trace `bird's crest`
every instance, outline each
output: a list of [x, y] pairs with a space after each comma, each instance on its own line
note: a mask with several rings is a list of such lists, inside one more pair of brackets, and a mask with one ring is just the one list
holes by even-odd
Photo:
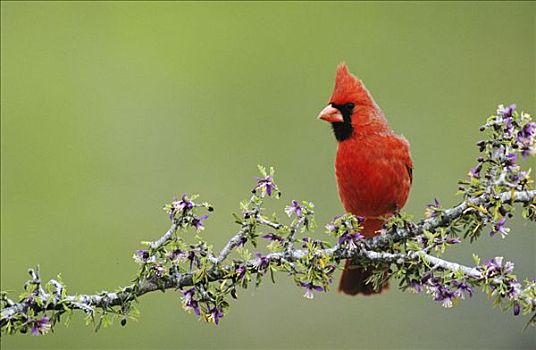
[[330, 102], [341, 104], [352, 102], [362, 105], [377, 106], [368, 91], [363, 84], [357, 77], [350, 73], [346, 63], [343, 62], [338, 65], [336, 75], [335, 85], [333, 93], [331, 97]]

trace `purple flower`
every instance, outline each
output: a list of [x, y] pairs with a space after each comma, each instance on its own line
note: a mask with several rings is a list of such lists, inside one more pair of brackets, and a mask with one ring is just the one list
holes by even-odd
[[296, 200], [292, 200], [291, 205], [286, 207], [285, 210], [285, 211], [289, 217], [293, 214], [291, 213], [295, 213], [297, 217], [301, 217], [302, 215], [302, 209], [300, 205]]
[[529, 122], [517, 133], [516, 139], [518, 146], [521, 151], [522, 157], [525, 158], [534, 152], [534, 137], [536, 130], [536, 122]]
[[515, 302], [513, 306], [513, 312], [514, 316], [518, 316], [520, 313], [520, 304], [517, 302]]
[[493, 226], [492, 230], [489, 235], [493, 237], [496, 233], [500, 233], [502, 237], [503, 238], [507, 236], [509, 231], [509, 228], [504, 227], [507, 218], [503, 217]]
[[196, 228], [197, 231], [201, 231], [204, 230], [204, 219], [205, 221], [208, 217], [209, 216], [205, 214], [200, 217], [194, 217], [191, 222], [192, 226]]
[[337, 226], [332, 223], [328, 224], [324, 227], [330, 232], [337, 232], [338, 228], [338, 226]]
[[512, 273], [514, 268], [514, 263], [509, 261], [506, 261], [504, 265], [503, 269], [505, 273]]
[[484, 261], [484, 263], [483, 265], [489, 270], [500, 270], [502, 266], [503, 258], [504, 257], [495, 257], [492, 259]]
[[283, 238], [280, 236], [273, 233], [269, 233], [265, 235], [260, 236], [260, 237], [268, 240], [273, 241], [283, 242]]
[[345, 232], [344, 234], [339, 237], [338, 243], [341, 245], [347, 243], [349, 248], [353, 249], [357, 248], [356, 242], [360, 240], [364, 237], [361, 233], [357, 232], [352, 233], [348, 232]]
[[415, 280], [413, 280], [409, 283], [409, 287], [413, 292], [417, 293], [420, 293], [423, 289], [423, 284]]
[[449, 244], [456, 244], [461, 243], [461, 240], [459, 238], [455, 237], [447, 237], [446, 242]]
[[505, 166], [507, 167], [511, 167], [515, 165], [517, 160], [517, 155], [514, 153], [510, 153], [506, 155]]
[[186, 310], [193, 310], [196, 315], [198, 316], [200, 315], [200, 311], [198, 303], [194, 298], [195, 292], [196, 292], [195, 288], [192, 288], [185, 291], [182, 291], [183, 297], [183, 305]]
[[[453, 304], [453, 300], [462, 296], [462, 291], [458, 288], [455, 290], [450, 288], [442, 283], [439, 278], [435, 277], [431, 274], [427, 274], [421, 279], [421, 283], [427, 288], [427, 293], [432, 294], [434, 301], [438, 301], [441, 302], [443, 307], [450, 308]], [[472, 293], [472, 289], [470, 292]], [[469, 286], [466, 287], [469, 288]]]
[[514, 268], [514, 264], [508, 261], [503, 264], [503, 257], [496, 257], [492, 259], [484, 261], [483, 265], [484, 273], [485, 277], [489, 279], [497, 276], [503, 274], [508, 274], [512, 273]]
[[425, 216], [428, 218], [432, 218], [437, 216], [437, 212], [440, 207], [440, 203], [437, 198], [434, 198], [434, 202], [426, 205]]
[[201, 265], [200, 260], [192, 249], [192, 251], [189, 251], [187, 255], [187, 259], [190, 260], [190, 269], [191, 271], [194, 263], [199, 269]]
[[505, 107], [502, 105], [500, 105], [497, 111], [503, 118], [507, 118], [512, 116], [513, 113], [516, 109], [516, 104], [511, 104], [510, 106], [506, 107]]
[[451, 282], [453, 286], [457, 287], [458, 291], [457, 289], [458, 295], [457, 296], [463, 299], [464, 298], [464, 294], [461, 292], [463, 292], [469, 295], [469, 297], [472, 297], [473, 295], [473, 288], [465, 282], [453, 281]]
[[136, 262], [141, 263], [155, 262], [155, 258], [154, 256], [150, 256], [149, 252], [147, 250], [139, 249], [140, 250], [136, 250], [134, 256], [133, 254], [133, 258]]
[[528, 147], [524, 147], [521, 154], [522, 154], [523, 159], [525, 159], [530, 155], [534, 153], [535, 149], [527, 146]]
[[168, 255], [168, 258], [172, 260], [176, 260], [184, 258], [188, 255], [180, 249], [177, 248]]
[[219, 324], [219, 320], [221, 317], [222, 319], [224, 315], [222, 311], [216, 307], [210, 309], [208, 318], [212, 321], [217, 325]]
[[186, 193], [183, 193], [181, 200], [177, 202], [177, 209], [183, 211], [189, 210], [189, 209], [193, 208], [193, 202], [189, 200]]
[[504, 132], [507, 136], [510, 136], [514, 130], [513, 119], [511, 115], [510, 116], [504, 117], [503, 116]]
[[269, 258], [265, 256], [258, 252], [254, 254], [256, 255], [258, 259], [254, 264], [254, 265], [258, 270], [259, 271], [266, 271], [267, 268], [269, 264]]
[[434, 203], [427, 205], [427, 207], [434, 208], [438, 208], [440, 207], [440, 203], [438, 199], [436, 198], [434, 198]]
[[272, 191], [276, 189], [275, 182], [274, 184], [272, 176], [267, 176], [264, 178], [260, 178], [256, 177], [257, 181], [257, 183], [253, 190], [254, 193], [257, 189], [259, 189], [264, 190], [267, 195], [271, 197]]
[[140, 250], [136, 250], [137, 255], [141, 258], [141, 259], [146, 260], [149, 258], [149, 252], [145, 250], [139, 249]]
[[242, 279], [245, 275], [247, 270], [245, 266], [237, 263], [236, 262], [234, 266], [235, 270], [235, 274], [237, 278], [238, 279]]
[[508, 297], [513, 299], [518, 298], [518, 297], [521, 292], [521, 284], [515, 280], [510, 280], [506, 282], [507, 289], [507, 293], [506, 291]]
[[529, 145], [528, 144], [524, 144], [520, 146], [522, 158], [525, 159], [530, 155], [534, 153], [535, 149]]
[[526, 124], [525, 124], [520, 133], [521, 133], [523, 137], [530, 138], [534, 136], [536, 131], [536, 123], [534, 122], [530, 122]]
[[309, 299], [313, 299], [314, 297], [313, 290], [319, 292], [325, 291], [324, 290], [324, 288], [320, 286], [315, 285], [311, 282], [299, 282], [301, 287], [304, 288], [305, 288], [306, 292], [305, 291], [304, 297], [308, 298]]
[[170, 219], [174, 219], [173, 218], [176, 212], [180, 212], [184, 214], [184, 213], [193, 208], [194, 205], [192, 201], [189, 200], [186, 193], [183, 193], [181, 200], [174, 200], [171, 204], [172, 207], [170, 211]]
[[482, 168], [482, 165], [480, 163], [475, 167], [470, 169], [469, 176], [472, 177], [476, 178], [480, 178], [480, 172]]
[[435, 285], [438, 283], [438, 279], [434, 277], [433, 276], [431, 272], [428, 272], [422, 277], [420, 282], [424, 285]]
[[422, 235], [419, 235], [415, 238], [418, 243], [424, 246], [426, 246], [427, 245], [429, 240], [426, 236]]
[[51, 328], [50, 321], [49, 317], [45, 316], [41, 318], [41, 319], [33, 321], [33, 325], [31, 330], [31, 334], [34, 336], [38, 336], [42, 334], [46, 334], [50, 329]]
[[455, 291], [439, 283], [437, 283], [428, 287], [431, 292], [432, 292], [434, 301], [438, 301], [441, 302], [443, 307], [448, 308], [453, 306], [452, 300], [456, 298], [457, 296]]
[[338, 231], [339, 227], [338, 225], [335, 225], [335, 223], [339, 218], [340, 220], [341, 216], [336, 216], [331, 220], [333, 221], [325, 226], [328, 231], [332, 233], [334, 233]]

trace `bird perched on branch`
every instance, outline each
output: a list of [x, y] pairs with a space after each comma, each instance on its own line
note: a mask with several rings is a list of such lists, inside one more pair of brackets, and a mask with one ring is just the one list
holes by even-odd
[[[338, 146], [335, 163], [335, 169], [340, 199], [346, 211], [364, 218], [362, 233], [366, 238], [374, 237], [382, 227], [386, 219], [399, 211], [406, 203], [412, 182], [412, 172], [413, 166], [410, 154], [408, 140], [395, 134], [389, 126], [383, 113], [361, 81], [350, 73], [346, 65], [343, 63], [338, 66], [337, 70], [334, 90], [328, 105], [321, 111], [318, 118], [331, 124]], [[375, 290], [372, 284], [366, 282], [373, 272], [354, 265], [348, 259], [339, 284], [339, 291], [351, 295], [361, 294], [368, 295], [379, 293], [388, 286], [387, 279]]]

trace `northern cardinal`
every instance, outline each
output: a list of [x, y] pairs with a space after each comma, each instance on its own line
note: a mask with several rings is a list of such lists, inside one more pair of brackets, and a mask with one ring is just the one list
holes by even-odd
[[[346, 65], [343, 63], [338, 66], [334, 90], [328, 105], [321, 111], [318, 118], [331, 123], [332, 129], [338, 144], [335, 163], [335, 169], [339, 195], [345, 210], [350, 213], [364, 218], [362, 234], [367, 238], [375, 236], [382, 227], [386, 219], [399, 211], [406, 203], [412, 182], [412, 171], [413, 167], [407, 139], [395, 134], [389, 126], [383, 113], [361, 81], [350, 73]], [[362, 294], [367, 295], [379, 293], [388, 286], [386, 281], [376, 290], [367, 280], [372, 272], [353, 265], [348, 259], [339, 284], [339, 291], [351, 295]]]

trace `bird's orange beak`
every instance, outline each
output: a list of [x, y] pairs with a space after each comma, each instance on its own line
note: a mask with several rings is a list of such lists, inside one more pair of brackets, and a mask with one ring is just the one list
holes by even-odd
[[330, 104], [324, 108], [320, 113], [318, 117], [318, 119], [333, 123], [334, 122], [343, 122], [344, 120], [342, 115], [341, 112]]

